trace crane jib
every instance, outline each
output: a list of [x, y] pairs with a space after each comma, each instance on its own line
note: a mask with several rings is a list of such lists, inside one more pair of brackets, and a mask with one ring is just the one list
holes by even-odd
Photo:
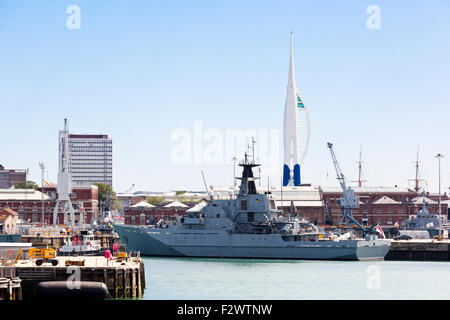
[[353, 223], [360, 229], [361, 229], [364, 235], [368, 233], [372, 228], [367, 229], [362, 226], [353, 218], [352, 213], [352, 208], [359, 208], [359, 200], [357, 196], [355, 196], [353, 191], [349, 186], [347, 189], [344, 176], [341, 170], [334, 152], [332, 143], [327, 143], [327, 145], [330, 150], [331, 155], [338, 179], [340, 183], [343, 193], [342, 202], [341, 200], [340, 204], [343, 209], [343, 213], [344, 217], [351, 221]]

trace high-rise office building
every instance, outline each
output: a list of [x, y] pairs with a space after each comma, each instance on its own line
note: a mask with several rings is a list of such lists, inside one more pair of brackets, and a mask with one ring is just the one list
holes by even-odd
[[76, 185], [98, 183], [108, 184], [112, 186], [112, 139], [108, 138], [108, 135], [98, 134], [68, 134], [68, 147], [69, 153], [68, 166], [71, 177], [72, 186], [76, 188]]
[[1, 164], [0, 167], [0, 189], [5, 189], [10, 188], [19, 183], [22, 183], [26, 181], [26, 170], [22, 169], [5, 169]]
[[78, 134], [69, 134], [69, 171], [71, 174], [72, 180], [72, 184], [80, 184], [95, 183], [97, 182], [110, 185], [112, 186], [112, 139], [108, 138], [108, 135]]

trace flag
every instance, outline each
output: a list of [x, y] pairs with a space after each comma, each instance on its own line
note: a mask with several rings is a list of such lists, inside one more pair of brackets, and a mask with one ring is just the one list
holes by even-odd
[[377, 232], [382, 235], [383, 238], [385, 238], [384, 232], [383, 231], [379, 224], [377, 224], [376, 231]]
[[49, 182], [45, 180], [44, 179], [44, 183], [48, 186], [52, 186], [53, 185]]

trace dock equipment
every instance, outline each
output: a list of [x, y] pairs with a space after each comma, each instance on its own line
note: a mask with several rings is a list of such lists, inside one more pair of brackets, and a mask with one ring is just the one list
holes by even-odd
[[55, 259], [56, 255], [56, 251], [57, 250], [53, 249], [52, 249], [30, 248], [28, 253], [30, 258], [33, 259], [37, 259], [34, 263], [38, 266], [42, 265], [44, 263], [50, 263], [54, 266], [58, 265], [58, 261], [59, 260]]
[[117, 261], [122, 261], [127, 259], [127, 253], [125, 252], [119, 252], [117, 256]]
[[371, 232], [376, 225], [372, 225], [370, 228], [365, 228], [354, 219], [352, 213], [352, 209], [359, 208], [359, 197], [355, 196], [354, 192], [352, 188], [346, 186], [345, 179], [343, 174], [338, 163], [336, 156], [333, 149], [333, 144], [328, 142], [327, 145], [330, 150], [331, 155], [338, 179], [340, 183], [341, 187], [343, 191], [343, 197], [340, 198], [340, 205], [343, 210], [343, 218], [351, 221], [355, 225], [362, 231], [364, 236]]

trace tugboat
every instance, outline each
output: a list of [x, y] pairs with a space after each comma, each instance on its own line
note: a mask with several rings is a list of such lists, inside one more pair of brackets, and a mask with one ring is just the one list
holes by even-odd
[[340, 237], [325, 238], [325, 234], [312, 223], [289, 216], [283, 216], [282, 211], [275, 208], [275, 202], [269, 198], [269, 194], [258, 194], [252, 169], [260, 165], [249, 161], [246, 153], [245, 160], [238, 165], [243, 168], [239, 192], [234, 199], [222, 200], [209, 199], [204, 206], [199, 206], [197, 210], [189, 210], [186, 216], [178, 219], [174, 224], [160, 223], [153, 227], [115, 224], [114, 228], [128, 251], [140, 251], [141, 255], [158, 256], [228, 258], [289, 259], [363, 260], [383, 259], [390, 249], [390, 241], [377, 238], [375, 234], [365, 233], [365, 239], [350, 234]]
[[99, 241], [94, 239], [94, 234], [84, 231], [82, 231], [80, 235], [76, 235], [72, 238], [70, 243], [61, 247], [58, 253], [60, 255], [67, 255], [80, 254], [80, 253], [88, 255], [93, 255], [99, 253], [101, 250], [101, 245]]

